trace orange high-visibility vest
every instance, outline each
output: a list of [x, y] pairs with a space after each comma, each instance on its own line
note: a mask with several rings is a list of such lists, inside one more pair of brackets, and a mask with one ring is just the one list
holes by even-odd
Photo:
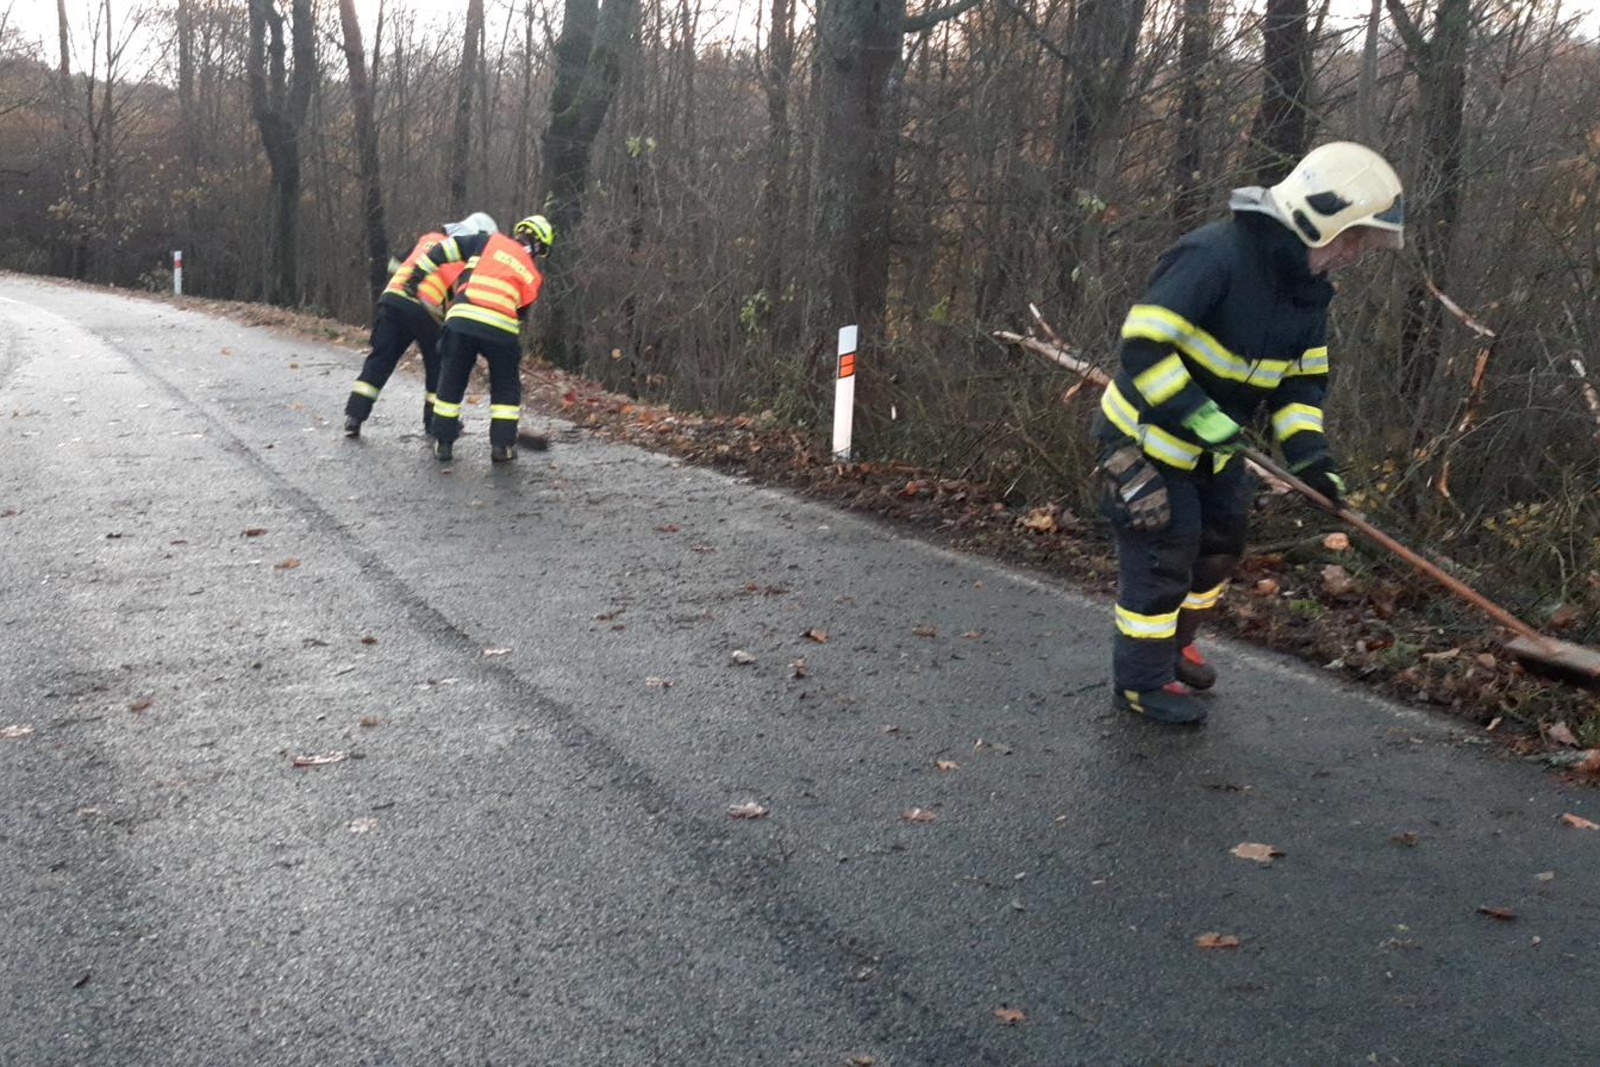
[[443, 233], [431, 232], [421, 236], [406, 259], [391, 277], [383, 293], [423, 304], [436, 320], [444, 315], [443, 307], [453, 285], [466, 265], [458, 262], [444, 264], [425, 278], [419, 286], [416, 300], [405, 293], [405, 284], [418, 260], [428, 253], [437, 243], [446, 239]]
[[481, 252], [466, 264], [467, 272], [444, 321], [467, 320], [516, 334], [520, 326], [519, 311], [537, 300], [544, 276], [523, 245], [501, 234], [495, 234], [489, 237]]

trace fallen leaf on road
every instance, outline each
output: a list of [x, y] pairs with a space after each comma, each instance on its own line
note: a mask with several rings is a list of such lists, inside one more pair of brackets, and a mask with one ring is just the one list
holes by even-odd
[[484, 648], [481, 654], [485, 657], [491, 657], [508, 655], [513, 649], [502, 647], [497, 648]]
[[274, 565], [274, 569], [287, 570], [298, 568], [302, 562], [296, 558], [288, 558]]
[[1555, 880], [1556, 876], [1554, 871], [1539, 872], [1535, 876], [1536, 880], [1543, 882], [1549, 882]]
[[993, 1014], [1002, 1024], [1011, 1025], [1026, 1020], [1026, 1015], [1022, 1010], [1002, 1007], [993, 1010]]
[[1414, 847], [1420, 839], [1419, 833], [1412, 831], [1404, 831], [1392, 835], [1390, 839], [1391, 843], [1402, 845], [1409, 847]]
[[800, 636], [817, 643], [826, 643], [829, 639], [827, 632], [822, 630], [813, 628], [806, 631]]
[[978, 630], [971, 630], [963, 633], [960, 636], [965, 639], [979, 639], [983, 637], [983, 632]]
[[143, 697], [132, 702], [129, 706], [130, 711], [136, 713], [142, 712], [148, 710], [153, 704], [153, 699], [149, 697]]
[[871, 1055], [856, 1055], [849, 1058], [847, 1062], [852, 1067], [873, 1067], [876, 1061]]
[[293, 757], [292, 764], [296, 767], [309, 767], [326, 765], [341, 762], [348, 758], [347, 753], [339, 750], [324, 754], [298, 754]]
[[903, 812], [900, 818], [905, 821], [918, 822], [934, 822], [938, 817], [937, 813], [920, 807], [913, 807]]
[[802, 679], [807, 677], [808, 671], [806, 660], [802, 658], [791, 662], [789, 665], [791, 672], [791, 677], [795, 679]]
[[1327, 535], [1323, 540], [1323, 547], [1329, 551], [1340, 552], [1348, 551], [1350, 547], [1350, 539], [1345, 533], [1335, 532]]
[[29, 736], [34, 732], [31, 726], [18, 724], [0, 728], [0, 738], [15, 739]]
[[1570, 747], [1581, 747], [1579, 742], [1571, 730], [1564, 721], [1558, 721], [1549, 727], [1546, 733], [1547, 738], [1553, 742]]
[[934, 764], [936, 768], [941, 771], [955, 771], [960, 769], [960, 764], [952, 760], [936, 760]]
[[1501, 921], [1511, 921], [1517, 918], [1516, 913], [1508, 908], [1484, 905], [1476, 909], [1479, 913]]
[[1581, 829], [1592, 830], [1600, 830], [1600, 825], [1592, 821], [1577, 815], [1569, 813], [1565, 813], [1560, 817], [1562, 822], [1570, 826]]
[[734, 650], [731, 654], [731, 658], [734, 663], [740, 665], [748, 665], [755, 662], [756, 657], [745, 650]]
[[674, 679], [651, 676], [645, 679], [645, 683], [647, 687], [669, 688], [675, 684]]
[[769, 813], [769, 809], [752, 800], [738, 805], [730, 805], [727, 810], [730, 817], [741, 819], [756, 819], [764, 817]]
[[924, 625], [913, 627], [911, 632], [916, 636], [932, 638], [937, 636], [937, 628], [932, 626]]
[[381, 724], [381, 720], [376, 716], [362, 716], [358, 721], [359, 726], [365, 728], [375, 727]]
[[1019, 520], [1019, 525], [1026, 529], [1036, 532], [1051, 532], [1057, 530], [1057, 523], [1054, 515], [1047, 507], [1036, 507], [1029, 512], [1027, 516]]
[[267, 531], [266, 528], [258, 527], [253, 527], [243, 530], [243, 536], [248, 537], [256, 537], [264, 535]]
[[1195, 937], [1196, 946], [1203, 949], [1218, 949], [1237, 948], [1242, 943], [1238, 936], [1213, 932], [1208, 932]]
[[1246, 842], [1239, 844], [1230, 850], [1232, 855], [1242, 859], [1252, 860], [1264, 865], [1269, 865], [1274, 858], [1282, 856], [1286, 854], [1272, 845]]
[[667, 533], [674, 533], [679, 532], [680, 528], [677, 524], [667, 523], [655, 527], [656, 532]]
[[351, 833], [359, 834], [368, 832], [376, 828], [377, 824], [377, 820], [372, 818], [358, 818], [353, 820], [348, 824], [348, 828]]
[[360, 643], [370, 646], [376, 644], [378, 640], [375, 636], [367, 635], [360, 638]]

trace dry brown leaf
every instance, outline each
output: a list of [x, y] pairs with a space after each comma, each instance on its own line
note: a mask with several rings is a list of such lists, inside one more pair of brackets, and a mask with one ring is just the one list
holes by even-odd
[[366, 833], [376, 828], [378, 820], [368, 817], [353, 819], [348, 825], [349, 832], [359, 834]]
[[727, 810], [729, 816], [738, 819], [758, 819], [769, 815], [769, 809], [752, 800], [741, 804], [729, 806]]
[[153, 704], [153, 698], [149, 697], [142, 697], [132, 702], [129, 706], [130, 712], [139, 713], [148, 710]]
[[1232, 855], [1242, 859], [1252, 860], [1263, 865], [1269, 865], [1274, 858], [1284, 856], [1284, 852], [1271, 845], [1245, 842], [1235, 846], [1230, 851]]
[[1564, 721], [1557, 721], [1546, 730], [1546, 738], [1555, 743], [1571, 747], [1580, 747], [1580, 743]]
[[1237, 948], [1241, 943], [1239, 936], [1213, 932], [1208, 932], [1195, 937], [1196, 946], [1203, 949], [1220, 949]]
[[1264, 596], [1269, 596], [1276, 595], [1279, 590], [1279, 585], [1277, 581], [1271, 578], [1262, 578], [1257, 581], [1252, 590], [1255, 595]]
[[1600, 775], [1600, 748], [1587, 749], [1584, 759], [1573, 768], [1577, 773], [1593, 775]]
[[1478, 913], [1482, 914], [1501, 921], [1511, 921], [1517, 918], [1516, 912], [1508, 908], [1484, 905], [1477, 909]]
[[1413, 847], [1420, 841], [1420, 835], [1414, 831], [1404, 831], [1392, 835], [1390, 839], [1391, 843], [1402, 845], [1409, 847]]
[[266, 528], [257, 527], [246, 528], [243, 532], [243, 536], [248, 537], [256, 537], [264, 535], [267, 531]]
[[808, 671], [806, 660], [803, 658], [790, 662], [789, 667], [791, 671], [791, 678], [796, 679], [802, 679], [807, 677]]
[[360, 638], [360, 643], [370, 646], [378, 643], [378, 639], [375, 636], [367, 635]]
[[1539, 872], [1535, 876], [1536, 880], [1543, 882], [1550, 882], [1556, 879], [1556, 875], [1554, 871]]
[[876, 1062], [873, 1056], [862, 1054], [851, 1056], [847, 1062], [851, 1067], [872, 1067]]
[[752, 664], [757, 660], [755, 656], [744, 650], [737, 649], [731, 652], [730, 657], [735, 664], [740, 665], [747, 665]]
[[292, 765], [296, 767], [309, 767], [326, 765], [341, 762], [348, 758], [347, 753], [340, 751], [335, 751], [330, 753], [320, 754], [307, 753], [295, 755], [292, 760]]
[[827, 632], [816, 628], [811, 628], [802, 633], [802, 637], [817, 643], [826, 643], [829, 639]]
[[960, 769], [960, 764], [953, 760], [942, 760], [935, 760], [935, 768], [941, 771], [955, 771]]
[[1012, 1025], [1026, 1020], [1026, 1015], [1022, 1010], [1004, 1007], [993, 1009], [993, 1014], [1003, 1025]]
[[13, 739], [17, 739], [29, 736], [33, 733], [33, 729], [30, 725], [15, 724], [0, 728], [0, 738]]
[[937, 812], [918, 807], [912, 807], [903, 812], [900, 818], [904, 821], [919, 822], [925, 823], [935, 821], [938, 817]]
[[369, 716], [362, 716], [358, 721], [358, 726], [365, 728], [372, 728], [381, 725], [381, 721], [380, 717], [368, 715]]
[[1582, 610], [1574, 604], [1562, 604], [1553, 612], [1547, 620], [1547, 625], [1551, 628], [1557, 630], [1571, 629], [1583, 616]]
[[965, 639], [979, 639], [983, 637], [983, 632], [978, 630], [971, 630], [963, 633], [960, 636]]
[[677, 524], [667, 523], [655, 527], [656, 532], [667, 533], [674, 533], [679, 532], [680, 528]]
[[1322, 567], [1321, 574], [1323, 590], [1326, 595], [1334, 597], [1344, 596], [1353, 590], [1355, 583], [1345, 568], [1336, 564], [1329, 564]]
[[674, 679], [652, 676], [645, 679], [645, 685], [649, 687], [662, 688], [671, 688], [675, 683]]
[[913, 628], [911, 632], [916, 636], [932, 638], [937, 636], [937, 628], [929, 625], [920, 625]]
[[1564, 813], [1560, 818], [1561, 822], [1575, 828], [1589, 830], [1600, 830], [1600, 825], [1590, 820], [1571, 813]]
[[297, 568], [301, 565], [301, 561], [296, 558], [288, 558], [275, 564], [275, 569], [288, 570]]
[[1024, 528], [1037, 533], [1052, 532], [1056, 530], [1058, 525], [1055, 517], [1050, 509], [1043, 507], [1036, 507], [1029, 512], [1027, 516], [1019, 520], [1019, 524]]
[[1340, 532], [1333, 532], [1325, 536], [1322, 543], [1325, 549], [1335, 552], [1344, 552], [1349, 550], [1351, 543], [1347, 534]]

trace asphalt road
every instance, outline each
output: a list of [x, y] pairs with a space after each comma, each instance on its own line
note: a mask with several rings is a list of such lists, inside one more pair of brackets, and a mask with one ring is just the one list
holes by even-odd
[[[1224, 676], [1204, 730], [1168, 731], [1108, 710], [1108, 607], [1035, 577], [926, 546], [854, 518], [633, 449], [559, 432], [554, 450], [491, 467], [481, 406], [448, 467], [426, 453], [417, 378], [397, 375], [359, 442], [340, 437], [341, 406], [362, 354], [124, 296], [0, 275], [0, 930], [0, 1066], [112, 1067], [155, 1065], [869, 1065], [1585, 1065], [1599, 1063], [1600, 833], [1563, 824], [1566, 812], [1600, 820], [1600, 796], [1477, 742], [1449, 721], [1374, 699], [1239, 645], [1214, 649]], [[1268, 865], [1233, 855], [1247, 841], [1282, 852]], [[1237, 936], [1235, 948], [1199, 948], [1206, 933]], [[728, 810], [753, 801], [768, 814], [737, 820]]]

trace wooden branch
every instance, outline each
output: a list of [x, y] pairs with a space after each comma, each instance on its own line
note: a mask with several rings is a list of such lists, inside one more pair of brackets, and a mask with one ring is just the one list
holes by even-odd
[[903, 24], [903, 32], [908, 34], [917, 33], [930, 29], [942, 22], [946, 21], [978, 5], [982, 0], [957, 0], [955, 2], [939, 8], [928, 10], [916, 15], [908, 15]]
[[1580, 382], [1580, 387], [1587, 405], [1598, 426], [1600, 426], [1600, 396], [1587, 378], [1586, 368], [1581, 360], [1575, 356], [1571, 356], [1570, 363]]
[[1429, 290], [1444, 307], [1448, 310], [1461, 322], [1480, 336], [1488, 338], [1494, 338], [1498, 335], [1491, 329], [1476, 320], [1436, 286], [1431, 277], [1424, 276], [1424, 280]]

